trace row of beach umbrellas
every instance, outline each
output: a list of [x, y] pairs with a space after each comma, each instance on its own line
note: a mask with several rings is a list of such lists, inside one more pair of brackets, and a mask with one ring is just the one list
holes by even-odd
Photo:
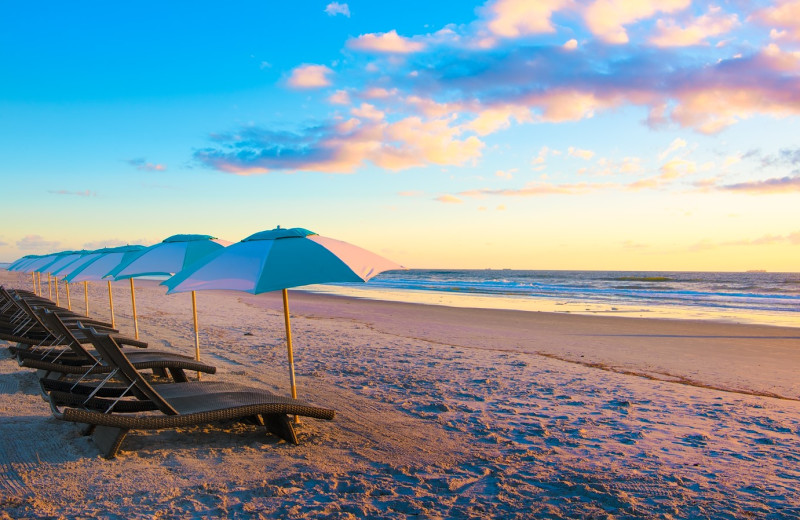
[[130, 285], [135, 337], [139, 337], [135, 300], [134, 278], [145, 276], [170, 276], [160, 284], [167, 286], [167, 294], [191, 292], [195, 342], [195, 356], [199, 360], [200, 352], [196, 297], [196, 290], [235, 290], [255, 294], [282, 290], [291, 396], [297, 398], [287, 289], [313, 284], [337, 282], [364, 282], [384, 271], [404, 268], [390, 260], [351, 244], [322, 236], [303, 228], [279, 228], [256, 233], [232, 245], [208, 235], [183, 234], [170, 236], [161, 242], [148, 247], [133, 245], [88, 251], [65, 251], [44, 255], [27, 255], [9, 265], [8, 270], [32, 274], [34, 289], [38, 294], [43, 294], [41, 276], [47, 274], [48, 288], [54, 279], [58, 303], [58, 279], [64, 279], [69, 306], [69, 284], [83, 282], [87, 317], [89, 313], [88, 281], [107, 281], [112, 323], [115, 327], [111, 281], [129, 279]]

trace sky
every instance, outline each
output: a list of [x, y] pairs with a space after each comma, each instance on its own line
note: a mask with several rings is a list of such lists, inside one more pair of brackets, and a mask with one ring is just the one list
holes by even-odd
[[625, 0], [353, 1], [40, 2], [0, 0], [0, 191], [4, 216], [0, 228], [0, 262], [26, 255], [127, 244], [151, 244], [177, 233], [208, 234], [233, 242], [274, 226], [301, 227], [372, 250], [410, 268], [470, 268], [736, 271], [745, 269], [800, 272], [800, 0], [757, 1]]

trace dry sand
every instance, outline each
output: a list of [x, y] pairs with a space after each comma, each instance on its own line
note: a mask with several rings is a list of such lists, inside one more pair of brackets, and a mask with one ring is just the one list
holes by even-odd
[[[300, 446], [289, 445], [248, 426], [210, 427], [130, 434], [117, 460], [106, 461], [77, 425], [56, 420], [40, 396], [33, 372], [20, 368], [3, 348], [0, 357], [0, 517], [109, 518], [365, 518], [799, 518], [800, 507], [800, 328], [464, 309], [367, 301], [291, 292], [299, 397], [338, 410], [334, 422], [307, 420], [299, 427]], [[215, 379], [258, 384], [285, 394], [288, 384], [281, 304], [275, 295], [210, 292], [198, 294], [203, 358], [219, 366]], [[193, 352], [189, 295], [168, 296], [154, 283], [136, 282], [141, 334], [154, 348]], [[127, 285], [116, 284], [115, 303], [120, 329], [132, 331]], [[108, 316], [106, 286], [90, 283], [92, 315]], [[26, 279], [0, 270], [0, 283], [25, 287]], [[72, 287], [73, 309], [83, 310], [82, 292]]]

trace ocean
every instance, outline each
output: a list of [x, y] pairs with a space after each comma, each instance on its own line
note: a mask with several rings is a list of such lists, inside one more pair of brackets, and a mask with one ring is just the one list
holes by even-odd
[[496, 270], [415, 270], [383, 272], [366, 284], [340, 284], [311, 287], [313, 291], [377, 299], [458, 306], [495, 308], [587, 314], [610, 314], [647, 317], [705, 319], [778, 325], [800, 326], [800, 273], [742, 272], [679, 272]]

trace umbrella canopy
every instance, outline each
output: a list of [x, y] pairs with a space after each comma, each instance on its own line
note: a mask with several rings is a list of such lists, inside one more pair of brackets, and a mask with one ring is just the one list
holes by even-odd
[[26, 273], [35, 272], [47, 272], [46, 267], [57, 260], [62, 256], [72, 254], [74, 251], [64, 251], [40, 256], [24, 264], [19, 265], [16, 270]]
[[[103, 280], [110, 270], [129, 259], [145, 247], [140, 245], [127, 245], [125, 246], [99, 249], [82, 257], [70, 265], [70, 269], [61, 273], [67, 283], [84, 282], [84, 291], [86, 306], [86, 315], [89, 316], [89, 306], [87, 282]], [[116, 326], [114, 313], [112, 289], [110, 279], [108, 283], [109, 303], [112, 327]]]
[[50, 272], [54, 277], [69, 271], [72, 267], [80, 258], [84, 257], [93, 251], [81, 250], [62, 255], [46, 266], [42, 267]]
[[7, 268], [8, 271], [17, 271], [19, 267], [23, 266], [27, 263], [32, 261], [35, 259], [40, 257], [42, 255], [26, 255], [11, 263]]
[[400, 265], [368, 251], [348, 243], [320, 236], [310, 230], [299, 228], [285, 229], [277, 228], [253, 234], [238, 243], [210, 255], [196, 265], [177, 274], [162, 284], [169, 288], [168, 294], [195, 290], [218, 289], [238, 290], [254, 294], [319, 283], [336, 282], [365, 282], [381, 272], [394, 269], [403, 269]]
[[162, 283], [168, 287], [168, 294], [179, 292], [213, 289], [224, 289], [237, 290], [255, 294], [277, 290], [283, 291], [285, 321], [290, 371], [291, 396], [296, 398], [296, 392], [288, 304], [287, 288], [319, 283], [338, 282], [365, 282], [385, 270], [402, 269], [400, 265], [354, 245], [322, 236], [303, 228], [282, 229], [278, 228], [256, 233], [235, 244], [214, 253]]
[[209, 235], [197, 235], [179, 234], [167, 238], [161, 242], [153, 245], [142, 250], [114, 268], [107, 274], [117, 280], [143, 276], [171, 276], [206, 256], [224, 247], [216, 238]]
[[[209, 235], [185, 234], [179, 234], [167, 238], [161, 242], [144, 249], [108, 273], [116, 280], [130, 278], [135, 334], [135, 338], [138, 339], [138, 323], [135, 306], [135, 292], [133, 278], [140, 276], [172, 275], [180, 271], [224, 247], [216, 238]], [[192, 300], [195, 334], [195, 351], [197, 360], [199, 360], [199, 334], [196, 310], [196, 297], [193, 291]]]
[[99, 249], [86, 255], [71, 265], [71, 269], [62, 272], [66, 281], [71, 283], [85, 281], [99, 281], [104, 279], [112, 269], [129, 260], [138, 252], [146, 248], [140, 245], [128, 245], [126, 246]]
[[[76, 251], [60, 251], [62, 252], [53, 253], [35, 258], [28, 262], [18, 264], [15, 270], [26, 273], [48, 273], [48, 296], [52, 299], [52, 288], [49, 267], [63, 258], [72, 255]], [[41, 295], [41, 279], [39, 274], [39, 292]], [[58, 305], [58, 290], [56, 286], [56, 302]]]

